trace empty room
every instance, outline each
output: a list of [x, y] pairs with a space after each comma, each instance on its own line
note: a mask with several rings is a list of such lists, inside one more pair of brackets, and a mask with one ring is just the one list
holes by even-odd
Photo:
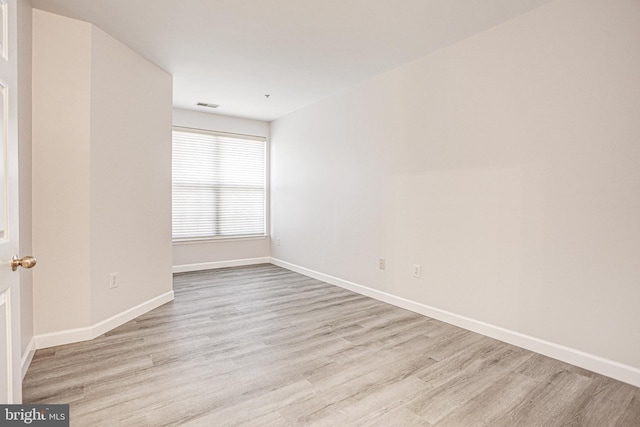
[[0, 95], [3, 99], [0, 210], [0, 320], [0, 425], [143, 426], [640, 426], [640, 0], [0, 0]]

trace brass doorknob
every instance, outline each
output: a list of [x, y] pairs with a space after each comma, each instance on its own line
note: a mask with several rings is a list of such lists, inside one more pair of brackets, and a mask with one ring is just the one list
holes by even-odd
[[18, 259], [17, 255], [14, 255], [11, 260], [11, 265], [12, 271], [16, 271], [18, 267], [22, 267], [26, 269], [29, 269], [35, 266], [37, 262], [36, 258], [32, 256], [26, 256], [21, 259]]

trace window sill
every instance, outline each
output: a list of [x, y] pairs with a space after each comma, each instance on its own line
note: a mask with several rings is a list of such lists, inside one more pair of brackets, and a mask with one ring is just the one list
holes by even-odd
[[199, 244], [218, 243], [242, 241], [264, 240], [269, 236], [265, 235], [261, 235], [257, 236], [239, 236], [221, 237], [211, 238], [189, 239], [172, 240], [173, 245], [186, 245]]

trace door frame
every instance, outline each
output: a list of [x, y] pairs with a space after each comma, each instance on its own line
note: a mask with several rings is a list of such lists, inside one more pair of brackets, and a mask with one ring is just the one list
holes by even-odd
[[0, 293], [4, 296], [0, 309], [1, 322], [4, 327], [0, 334], [1, 345], [0, 364], [2, 376], [6, 376], [6, 384], [0, 384], [0, 399], [5, 403], [22, 403], [21, 324], [20, 272], [12, 270], [11, 259], [13, 255], [19, 254], [19, 162], [18, 137], [18, 27], [18, 0], [0, 0], [0, 23], [2, 27], [0, 31], [0, 79], [3, 85], [2, 92], [2, 114], [0, 118], [2, 122], [1, 149], [4, 153], [1, 157], [4, 161], [0, 170], [0, 184], [4, 190], [0, 194], [5, 195], [0, 202], [0, 220], [3, 231], [0, 237]]

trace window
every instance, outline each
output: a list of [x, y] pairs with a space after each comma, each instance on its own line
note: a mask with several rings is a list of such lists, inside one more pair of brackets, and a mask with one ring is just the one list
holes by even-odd
[[173, 241], [248, 236], [265, 236], [265, 150], [266, 142], [265, 138], [181, 128], [173, 128], [173, 208]]

